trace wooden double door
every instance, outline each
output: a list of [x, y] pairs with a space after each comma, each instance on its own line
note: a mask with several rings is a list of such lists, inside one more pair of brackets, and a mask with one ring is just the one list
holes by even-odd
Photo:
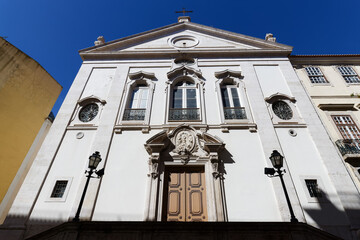
[[184, 222], [199, 221], [207, 221], [207, 205], [206, 198], [205, 177], [203, 168], [168, 168], [165, 172], [164, 198], [163, 215], [163, 221], [180, 221]]

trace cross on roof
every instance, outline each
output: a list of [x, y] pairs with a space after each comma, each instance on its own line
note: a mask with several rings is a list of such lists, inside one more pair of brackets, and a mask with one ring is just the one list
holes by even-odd
[[175, 13], [183, 13], [183, 16], [185, 16], [185, 13], [191, 13], [194, 11], [188, 11], [184, 9], [186, 8], [181, 8], [184, 10], [180, 11], [176, 11]]

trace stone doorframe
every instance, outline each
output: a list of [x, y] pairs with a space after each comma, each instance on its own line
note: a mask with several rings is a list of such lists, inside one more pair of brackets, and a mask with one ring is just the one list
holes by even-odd
[[192, 127], [186, 124], [182, 124], [171, 131], [163, 131], [148, 139], [144, 145], [149, 155], [149, 166], [148, 197], [146, 205], [145, 221], [161, 221], [163, 201], [164, 185], [164, 176], [165, 168], [171, 166], [187, 166], [191, 167], [196, 166], [200, 166], [204, 167], [207, 205], [208, 215], [208, 221], [227, 221], [227, 216], [225, 200], [223, 180], [224, 170], [223, 163], [219, 157], [219, 153], [223, 150], [225, 145], [222, 140], [205, 132], [198, 131]]

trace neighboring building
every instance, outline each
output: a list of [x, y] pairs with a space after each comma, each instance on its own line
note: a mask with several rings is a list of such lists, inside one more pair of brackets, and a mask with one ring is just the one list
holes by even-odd
[[22, 182], [35, 157], [37, 151], [40, 147], [52, 122], [48, 117], [51, 110], [62, 89], [62, 87], [42, 68], [40, 64], [8, 42], [0, 37], [0, 136], [0, 167], [0, 224], [4, 220]]
[[330, 137], [337, 147], [342, 156], [352, 178], [360, 192], [360, 114], [359, 110], [360, 106], [360, 55], [295, 55], [290, 57], [290, 60], [294, 66], [298, 75], [315, 106], [323, 123], [328, 131]]
[[[360, 198], [357, 189], [324, 127], [288, 58], [293, 48], [275, 42], [275, 38], [269, 33], [264, 40], [225, 31], [190, 22], [188, 17], [180, 17], [178, 23], [106, 43], [99, 37], [94, 46], [80, 51], [83, 63], [49, 132], [47, 140], [42, 146], [13, 204], [0, 234], [8, 239], [16, 239], [33, 235], [55, 225], [73, 220], [86, 182], [84, 171], [88, 165], [88, 156], [98, 150], [103, 160], [98, 168], [105, 167], [105, 174], [101, 180], [91, 179], [80, 216], [81, 221], [109, 221], [77, 225], [71, 222], [68, 234], [62, 232], [66, 227], [50, 232], [52, 239], [76, 237], [77, 229], [88, 229], [87, 238], [106, 238], [117, 232], [116, 221], [124, 221], [122, 239], [144, 239], [148, 232], [155, 231], [152, 240], [157, 237], [156, 222], [189, 221], [228, 222], [216, 225], [226, 233], [227, 239], [236, 239], [234, 233], [240, 225], [250, 231], [256, 224], [255, 239], [262, 239], [263, 234], [272, 239], [291, 239], [282, 236], [292, 227], [299, 226], [296, 234], [301, 234], [301, 223], [291, 223], [287, 204], [279, 177], [271, 178], [264, 175], [264, 167], [271, 166], [269, 157], [275, 149], [285, 156], [284, 178], [295, 215], [298, 220], [346, 239], [355, 239], [360, 223]], [[208, 230], [204, 236], [219, 234], [207, 225], [180, 225], [183, 230], [170, 230], [179, 225], [168, 223], [160, 226], [168, 229], [168, 235], [158, 239], [189, 238], [187, 228], [198, 226], [196, 231]], [[134, 228], [145, 230], [144, 234], [136, 233]], [[308, 239], [320, 239], [315, 233]], [[265, 228], [273, 233], [262, 232]], [[240, 222], [250, 222], [243, 226]]]

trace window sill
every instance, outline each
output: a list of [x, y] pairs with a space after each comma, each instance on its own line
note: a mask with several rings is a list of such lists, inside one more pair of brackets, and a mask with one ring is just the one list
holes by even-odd
[[67, 130], [96, 130], [97, 128], [97, 126], [95, 126], [92, 124], [77, 124], [73, 126], [69, 126], [68, 125]]
[[238, 121], [235, 122], [234, 123], [232, 119], [231, 122], [226, 121], [225, 123], [221, 124], [220, 123], [221, 131], [224, 132], [229, 132], [230, 129], [249, 129], [250, 132], [256, 132], [257, 130], [257, 125], [254, 123], [249, 123], [247, 119], [246, 122], [244, 122], [242, 123]]

